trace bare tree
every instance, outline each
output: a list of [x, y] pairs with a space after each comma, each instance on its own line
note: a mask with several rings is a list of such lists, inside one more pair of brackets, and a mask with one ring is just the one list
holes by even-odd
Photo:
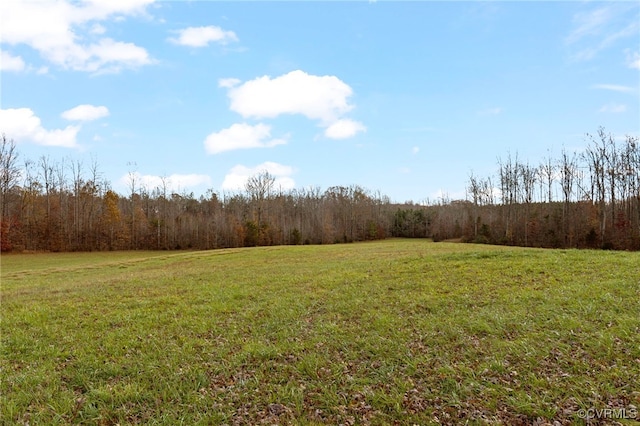
[[81, 245], [80, 237], [82, 228], [81, 201], [81, 190], [83, 183], [83, 163], [79, 160], [70, 164], [73, 182], [73, 215], [74, 219], [73, 226], [74, 239], [77, 247]]
[[551, 156], [549, 155], [540, 166], [540, 173], [541, 177], [540, 182], [543, 183], [542, 177], [544, 177], [544, 181], [546, 184], [546, 190], [547, 194], [546, 201], [550, 204], [553, 200], [553, 185], [555, 178], [556, 166]]
[[12, 140], [7, 140], [6, 136], [3, 133], [0, 144], [0, 201], [0, 222], [8, 215], [9, 199], [10, 192], [17, 184], [20, 177], [20, 171], [17, 164], [18, 156], [16, 149], [15, 142]]
[[131, 248], [136, 249], [137, 247], [136, 228], [135, 224], [136, 220], [136, 205], [135, 201], [136, 193], [136, 189], [138, 185], [138, 177], [136, 169], [135, 171], [136, 163], [128, 163], [128, 165], [133, 167], [128, 173], [128, 179], [130, 192], [131, 224]]
[[513, 241], [513, 224], [515, 221], [515, 204], [517, 203], [519, 191], [518, 166], [518, 158], [516, 153], [515, 160], [512, 160], [510, 152], [506, 161], [498, 159], [502, 200], [503, 206], [506, 206], [505, 233], [505, 238], [509, 241]]
[[519, 175], [522, 180], [522, 186], [524, 195], [525, 211], [525, 216], [524, 223], [525, 227], [524, 234], [524, 242], [525, 246], [529, 246], [529, 233], [530, 211], [530, 206], [533, 200], [535, 184], [537, 179], [538, 170], [527, 163], [519, 165]]
[[245, 185], [245, 189], [249, 195], [252, 202], [256, 206], [257, 216], [256, 224], [257, 226], [258, 238], [260, 239], [263, 228], [265, 224], [263, 223], [264, 217], [264, 210], [266, 205], [266, 201], [270, 196], [275, 183], [275, 177], [271, 175], [268, 171], [264, 170], [248, 179]]
[[17, 186], [20, 176], [20, 171], [17, 165], [18, 154], [13, 140], [7, 140], [3, 133], [0, 144], [0, 250], [4, 251], [11, 248], [9, 241], [9, 234], [11, 226], [9, 219], [8, 221], [10, 196], [15, 186]]
[[478, 238], [478, 222], [480, 221], [480, 217], [478, 215], [478, 207], [481, 202], [482, 198], [482, 185], [478, 178], [472, 172], [469, 177], [469, 183], [467, 187], [467, 193], [471, 195], [473, 204], [473, 212], [472, 216], [474, 233], [474, 238]]
[[575, 152], [571, 157], [563, 148], [562, 156], [559, 164], [560, 180], [563, 196], [563, 233], [565, 236], [565, 241], [570, 247], [572, 244], [572, 237], [569, 228], [570, 219], [569, 216], [569, 209], [574, 189], [574, 183], [576, 172], [576, 157]]
[[58, 197], [57, 204], [59, 210], [58, 215], [57, 231], [60, 233], [58, 240], [60, 250], [68, 250], [71, 245], [71, 235], [68, 229], [69, 221], [69, 209], [68, 205], [69, 198], [69, 194], [67, 190], [66, 169], [64, 157], [55, 167], [55, 173], [57, 181], [57, 193]]

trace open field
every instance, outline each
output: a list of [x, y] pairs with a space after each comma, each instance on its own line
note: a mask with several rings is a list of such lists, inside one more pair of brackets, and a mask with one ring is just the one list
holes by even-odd
[[13, 255], [1, 256], [1, 416], [3, 424], [311, 424], [554, 424], [586, 424], [583, 414], [597, 415], [601, 409], [614, 408], [595, 422], [636, 424], [612, 417], [640, 417], [633, 409], [640, 406], [640, 253], [531, 249], [431, 242], [426, 240], [390, 240], [378, 242], [320, 246], [294, 246], [191, 252], [135, 252]]

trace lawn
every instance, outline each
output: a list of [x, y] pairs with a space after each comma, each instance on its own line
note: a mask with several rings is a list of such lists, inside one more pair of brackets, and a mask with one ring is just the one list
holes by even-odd
[[4, 424], [169, 424], [372, 424], [587, 424], [586, 416], [598, 424], [633, 423], [640, 400], [640, 253], [533, 249], [396, 239], [343, 245], [269, 247], [192, 252], [137, 252], [2, 255], [1, 288], [0, 416]]

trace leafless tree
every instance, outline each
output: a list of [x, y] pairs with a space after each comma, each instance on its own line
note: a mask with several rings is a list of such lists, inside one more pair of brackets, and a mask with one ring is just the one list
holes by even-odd
[[10, 199], [14, 190], [18, 183], [20, 176], [20, 171], [17, 164], [18, 159], [18, 155], [15, 144], [13, 140], [8, 140], [3, 133], [0, 144], [0, 251], [10, 250], [11, 246], [9, 236], [11, 229], [11, 224], [9, 218]]
[[542, 177], [544, 177], [544, 181], [546, 184], [546, 191], [547, 195], [546, 200], [549, 203], [553, 202], [553, 186], [555, 178], [556, 168], [555, 162], [549, 154], [544, 161], [540, 166], [540, 172], [541, 180], [540, 178], [541, 185], [543, 181]]

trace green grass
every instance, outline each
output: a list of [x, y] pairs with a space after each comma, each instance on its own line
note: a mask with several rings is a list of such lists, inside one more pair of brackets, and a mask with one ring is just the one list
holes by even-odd
[[579, 409], [625, 408], [628, 412], [640, 405], [640, 253], [510, 248], [410, 240], [391, 240], [345, 245], [278, 247], [192, 252], [145, 252], [3, 255], [1, 277], [1, 417], [3, 424], [347, 424], [530, 424], [536, 421], [587, 424], [579, 416]]

